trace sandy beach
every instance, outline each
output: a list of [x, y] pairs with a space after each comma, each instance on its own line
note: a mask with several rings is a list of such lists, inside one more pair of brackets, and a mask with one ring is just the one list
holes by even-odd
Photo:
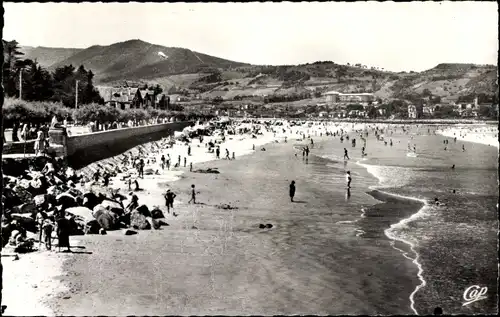
[[[422, 294], [441, 300], [434, 294], [438, 279], [429, 269], [436, 265], [420, 241], [401, 235], [401, 231], [419, 219], [425, 200], [403, 198], [411, 196], [404, 192], [394, 196], [376, 189], [379, 181], [384, 178], [391, 184], [393, 178], [371, 171], [380, 167], [361, 164], [360, 148], [351, 147], [350, 141], [339, 142], [338, 138], [324, 136], [325, 131], [350, 131], [363, 128], [363, 124], [292, 127], [285, 135], [278, 125], [255, 140], [248, 135], [231, 135], [221, 146], [221, 158], [226, 148], [235, 153], [235, 160], [217, 159], [196, 138], [191, 141], [191, 156], [187, 156], [187, 145], [180, 142], [154, 155], [169, 154], [174, 164], [181, 155], [181, 167], [165, 171], [156, 163], [147, 164], [145, 168], [159, 169], [159, 175], [146, 175], [139, 182], [142, 191], [135, 192], [141, 204], [161, 207], [168, 225], [156, 230], [140, 230], [137, 235], [125, 236], [122, 231], [110, 231], [105, 235], [73, 236], [71, 240], [81, 253], [65, 254], [43, 252], [37, 255], [37, 263], [51, 266], [50, 274], [23, 278], [52, 285], [39, 291], [18, 280], [5, 282], [4, 291], [16, 287], [23, 293], [42, 300], [30, 306], [44, 308], [47, 314], [66, 315], [180, 315], [221, 314], [225, 315], [322, 314], [399, 314], [430, 313], [434, 308]], [[347, 197], [344, 185], [344, 166], [341, 160], [343, 148], [348, 146], [352, 160], [346, 165], [354, 175], [355, 185]], [[368, 154], [382, 160], [390, 151], [371, 136]], [[89, 175], [106, 164], [120, 164], [120, 157], [115, 157], [88, 165], [81, 171]], [[166, 213], [163, 194], [168, 188], [177, 194], [174, 206], [175, 215]], [[406, 153], [406, 135], [395, 136], [394, 153]], [[297, 182], [296, 203], [289, 203], [288, 185], [292, 179]], [[111, 179], [110, 186], [128, 192], [126, 183], [119, 176]], [[191, 183], [196, 185], [198, 205], [188, 204]], [[189, 172], [189, 165], [192, 161], [194, 170], [211, 168], [219, 170], [220, 174]], [[300, 148], [309, 145], [313, 154], [306, 161], [301, 157]], [[9, 305], [8, 314], [25, 315], [19, 305]], [[4, 268], [14, 271], [13, 276], [24, 274], [19, 265]], [[302, 138], [300, 131], [314, 138], [314, 146]], [[18, 263], [29, 264], [32, 258], [22, 255]], [[183, 166], [183, 157], [187, 157], [187, 166]], [[272, 228], [258, 228], [271, 223]], [[435, 139], [438, 149], [441, 141]], [[146, 145], [137, 148], [148, 149]]]

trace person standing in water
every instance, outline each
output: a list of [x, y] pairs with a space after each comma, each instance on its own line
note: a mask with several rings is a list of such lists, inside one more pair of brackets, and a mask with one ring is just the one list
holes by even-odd
[[344, 160], [349, 160], [348, 151], [345, 147], [344, 150]]
[[306, 146], [305, 151], [306, 158], [308, 158], [309, 152], [309, 148], [310, 147]]
[[289, 186], [289, 193], [291, 201], [292, 203], [293, 201], [293, 200], [295, 193], [296, 189], [295, 185], [295, 181], [292, 181], [290, 185]]
[[349, 170], [348, 172], [347, 170], [346, 175], [347, 188], [351, 188], [350, 183], [351, 185], [352, 178]]
[[462, 147], [462, 151], [465, 152], [465, 145], [463, 143]]

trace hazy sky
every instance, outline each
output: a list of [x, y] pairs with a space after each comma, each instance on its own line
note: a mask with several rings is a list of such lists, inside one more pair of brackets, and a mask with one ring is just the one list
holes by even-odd
[[92, 45], [106, 45], [132, 39], [137, 39], [164, 46], [181, 47], [227, 59], [255, 64], [283, 65], [328, 60], [338, 63], [360, 63], [396, 71], [407, 70], [421, 71], [445, 62], [489, 64], [497, 64], [498, 40], [498, 7], [496, 2], [388, 3], [368, 2], [346, 3], [205, 3], [168, 3], [164, 4], [122, 3], [107, 4], [97, 3], [68, 4], [64, 3], [4, 3], [5, 14], [4, 40], [16, 39], [21, 45], [34, 46], [86, 48]]

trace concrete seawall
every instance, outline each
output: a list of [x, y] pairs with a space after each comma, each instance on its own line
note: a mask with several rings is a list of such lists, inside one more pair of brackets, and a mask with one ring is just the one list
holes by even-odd
[[74, 168], [79, 169], [93, 162], [114, 156], [124, 152], [138, 145], [157, 140], [170, 135], [173, 135], [174, 131], [181, 131], [186, 127], [192, 124], [192, 122], [174, 122], [172, 123], [160, 124], [147, 126], [128, 128], [71, 136], [67, 137], [66, 142], [66, 151], [69, 165]]

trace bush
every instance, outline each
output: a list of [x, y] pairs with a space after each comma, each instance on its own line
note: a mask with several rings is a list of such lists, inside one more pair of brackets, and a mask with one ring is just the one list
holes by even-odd
[[121, 115], [121, 111], [113, 107], [91, 103], [93, 104], [84, 105], [77, 109], [73, 111], [73, 115], [74, 119], [85, 124], [95, 121], [101, 123], [108, 123], [119, 120]]
[[6, 123], [15, 123], [28, 122], [38, 124], [49, 123], [54, 115], [56, 116], [59, 121], [63, 120], [64, 118], [71, 117], [71, 110], [67, 108], [60, 103], [48, 102], [28, 102], [23, 100], [12, 98], [6, 98], [2, 110], [3, 117]]

